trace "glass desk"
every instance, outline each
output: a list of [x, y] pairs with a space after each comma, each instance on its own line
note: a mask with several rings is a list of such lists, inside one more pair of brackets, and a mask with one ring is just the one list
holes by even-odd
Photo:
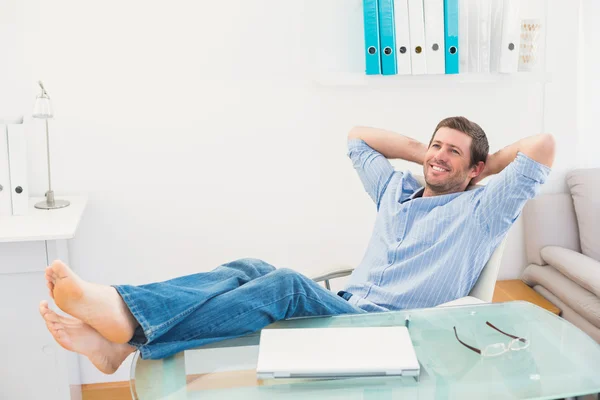
[[[133, 398], [142, 400], [163, 399], [173, 400], [194, 399], [345, 399], [377, 400], [398, 399], [551, 399], [575, 396], [600, 392], [600, 346], [572, 324], [539, 307], [527, 302], [500, 303], [328, 317], [300, 318], [274, 323], [264, 329], [342, 326], [385, 326], [404, 325], [406, 314], [410, 315], [410, 333], [421, 368], [419, 382], [410, 377], [361, 378], [309, 380], [257, 380], [255, 370], [257, 362], [259, 335], [255, 334], [186, 351], [162, 360], [142, 360], [137, 353], [132, 364], [131, 385]], [[530, 345], [527, 349], [509, 352], [495, 358], [484, 358], [460, 344], [455, 337], [452, 326], [456, 326], [460, 339], [473, 346], [483, 348], [487, 345], [500, 342], [508, 343], [511, 339], [486, 326], [486, 320], [508, 333], [530, 339]]]

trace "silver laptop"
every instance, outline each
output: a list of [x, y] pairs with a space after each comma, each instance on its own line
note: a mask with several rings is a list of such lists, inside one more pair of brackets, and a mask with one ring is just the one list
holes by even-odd
[[385, 376], [418, 376], [420, 368], [407, 328], [401, 325], [393, 327], [346, 327], [283, 329], [265, 329], [261, 331], [257, 369], [257, 379], [290, 378], [335, 378]]

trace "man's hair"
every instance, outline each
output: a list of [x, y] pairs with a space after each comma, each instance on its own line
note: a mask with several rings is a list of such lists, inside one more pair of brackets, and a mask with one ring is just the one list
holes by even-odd
[[489, 144], [485, 133], [480, 126], [464, 117], [449, 117], [439, 122], [433, 134], [429, 144], [430, 147], [438, 130], [443, 127], [454, 129], [466, 134], [472, 138], [472, 141], [470, 149], [470, 167], [477, 165], [480, 161], [485, 162], [487, 158], [489, 150]]

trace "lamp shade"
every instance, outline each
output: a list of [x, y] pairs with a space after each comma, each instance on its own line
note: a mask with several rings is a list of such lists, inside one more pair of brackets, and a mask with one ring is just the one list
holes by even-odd
[[53, 117], [53, 112], [51, 103], [50, 98], [45, 94], [37, 95], [34, 107], [33, 116], [35, 118], [48, 119]]

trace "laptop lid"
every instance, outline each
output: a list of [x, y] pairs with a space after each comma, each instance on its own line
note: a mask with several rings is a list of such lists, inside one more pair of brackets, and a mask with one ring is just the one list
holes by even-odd
[[261, 379], [282, 378], [317, 378], [350, 377], [419, 375], [419, 364], [407, 328], [402, 325], [392, 327], [341, 327], [285, 329], [263, 329], [261, 333], [257, 369], [257, 377]]

